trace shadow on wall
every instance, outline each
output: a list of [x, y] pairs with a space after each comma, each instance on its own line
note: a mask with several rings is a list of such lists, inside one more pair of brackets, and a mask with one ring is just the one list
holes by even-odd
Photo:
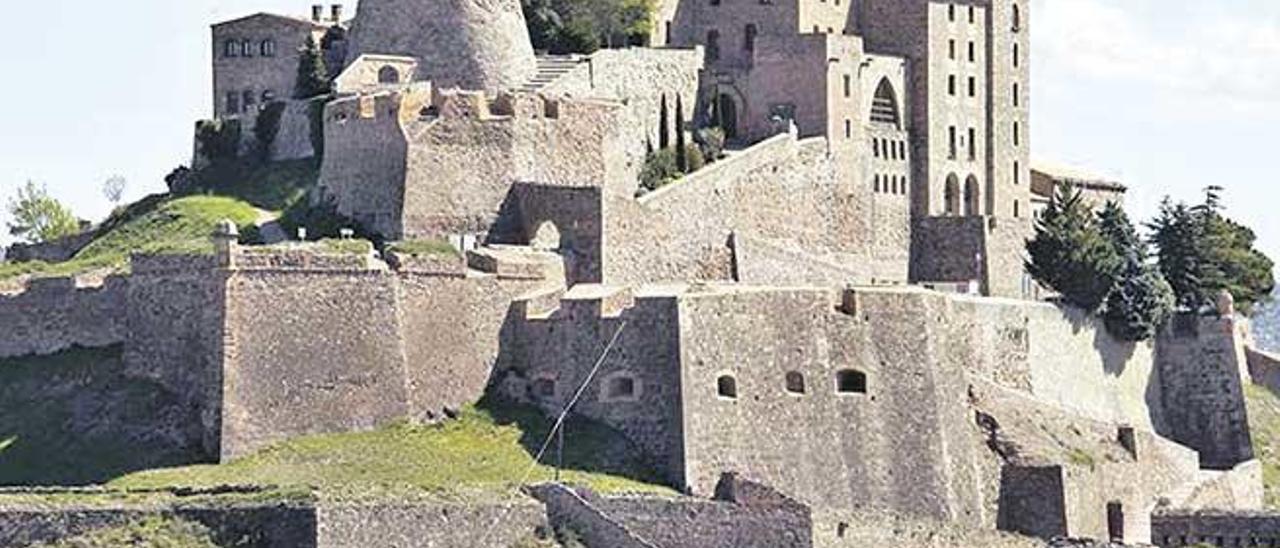
[[181, 408], [178, 397], [150, 381], [127, 377], [124, 373], [121, 345], [91, 349], [76, 348], [48, 356], [0, 360], [0, 485], [80, 485], [98, 483], [141, 469], [188, 464], [207, 461], [199, 447], [199, 432], [182, 430], [181, 425], [199, 425], [199, 418], [193, 410]]
[[[570, 415], [564, 427], [563, 467], [567, 470], [611, 475], [656, 485], [669, 485], [658, 472], [645, 452], [630, 442], [623, 434], [602, 424], [580, 416]], [[535, 458], [551, 431], [555, 417], [545, 415], [534, 406], [516, 403], [496, 394], [496, 387], [477, 404], [477, 409], [487, 413], [500, 425], [513, 425], [521, 429], [520, 445]], [[543, 465], [554, 466], [558, 463], [557, 445], [553, 439], [541, 461]]]

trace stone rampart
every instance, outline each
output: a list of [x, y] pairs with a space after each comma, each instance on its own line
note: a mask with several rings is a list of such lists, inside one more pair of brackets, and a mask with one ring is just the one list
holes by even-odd
[[1186, 500], [1175, 506], [1181, 508], [1205, 508], [1217, 510], [1255, 510], [1263, 507], [1264, 494], [1263, 490], [1262, 465], [1259, 460], [1250, 460], [1237, 465], [1230, 470], [1222, 471], [1202, 471], [1203, 480]]
[[1152, 518], [1152, 541], [1163, 548], [1181, 548], [1206, 543], [1212, 546], [1273, 546], [1280, 542], [1280, 513], [1270, 512], [1228, 512], [1207, 510], [1199, 511], [1175, 511], [1157, 512]]
[[1026, 240], [1032, 236], [1030, 221], [1023, 219], [971, 216], [967, 217], [925, 217], [915, 219], [912, 237], [911, 279], [915, 282], [961, 282], [975, 280], [980, 281], [983, 294], [996, 297], [1026, 298], [1032, 295], [1032, 288], [1023, 268]]
[[320, 503], [315, 510], [316, 529], [314, 545], [318, 548], [395, 548], [419, 546], [458, 547], [500, 547], [519, 546], [519, 542], [534, 538], [535, 531], [546, 523], [546, 509], [535, 501], [523, 497], [504, 503], [455, 504], [409, 503], [354, 504]]
[[1169, 437], [1200, 452], [1202, 467], [1224, 470], [1254, 458], [1243, 392], [1243, 378], [1247, 373], [1242, 335], [1234, 318], [1201, 317], [1183, 314], [1175, 317], [1161, 332], [1156, 341], [1156, 363], [1161, 380], [1161, 394]]
[[1248, 369], [1252, 383], [1268, 388], [1273, 391], [1280, 392], [1280, 355], [1266, 352], [1249, 345], [1245, 350]]
[[23, 291], [11, 294], [0, 293], [0, 339], [0, 358], [13, 357], [35, 354], [51, 354], [74, 346], [99, 347], [120, 343], [125, 339], [127, 332], [125, 323], [126, 297], [129, 285], [127, 279], [112, 275], [96, 286], [81, 287], [75, 278], [47, 278], [30, 280]]

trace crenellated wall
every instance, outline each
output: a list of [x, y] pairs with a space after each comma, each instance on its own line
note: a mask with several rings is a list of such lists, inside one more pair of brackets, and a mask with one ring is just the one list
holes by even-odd
[[106, 346], [122, 342], [127, 334], [125, 318], [128, 282], [123, 277], [111, 276], [92, 286], [81, 286], [75, 278], [47, 278], [30, 280], [22, 292], [0, 294], [0, 358], [39, 354], [51, 354], [74, 346], [91, 347]]

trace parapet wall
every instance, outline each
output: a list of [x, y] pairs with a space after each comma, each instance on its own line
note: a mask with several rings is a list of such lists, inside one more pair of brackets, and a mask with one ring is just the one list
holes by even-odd
[[913, 225], [910, 278], [914, 283], [979, 281], [984, 295], [1013, 298], [1029, 298], [1033, 290], [1024, 271], [1025, 243], [1033, 235], [1030, 221], [1025, 219], [971, 216], [967, 217], [924, 217], [915, 219]]
[[1272, 546], [1280, 541], [1280, 513], [1268, 512], [1189, 511], [1176, 510], [1156, 513], [1152, 519], [1152, 541], [1165, 548], [1181, 548], [1206, 543], [1213, 546]]
[[98, 347], [121, 343], [128, 333], [124, 321], [128, 283], [124, 277], [110, 276], [96, 286], [81, 287], [75, 278], [48, 278], [30, 280], [24, 291], [13, 294], [0, 293], [0, 344], [0, 358], [14, 357], [35, 354], [51, 354], [74, 346]]

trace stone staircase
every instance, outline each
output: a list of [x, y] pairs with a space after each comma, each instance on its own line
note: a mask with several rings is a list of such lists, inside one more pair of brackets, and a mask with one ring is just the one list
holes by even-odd
[[533, 77], [518, 90], [525, 92], [537, 92], [569, 73], [587, 59], [581, 55], [544, 55], [537, 58], [537, 69]]

